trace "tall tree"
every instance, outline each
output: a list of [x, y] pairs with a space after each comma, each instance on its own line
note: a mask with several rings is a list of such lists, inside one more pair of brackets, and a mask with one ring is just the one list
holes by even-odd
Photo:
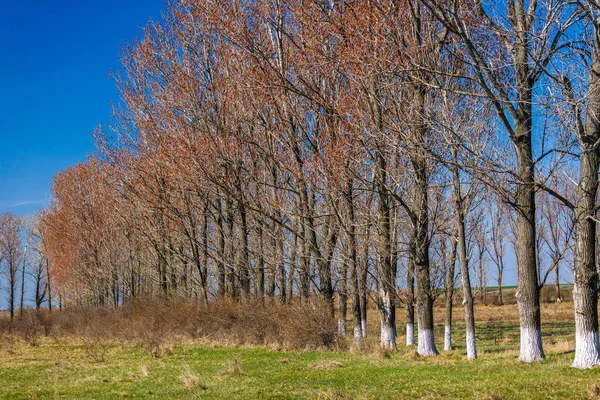
[[[517, 271], [519, 284], [518, 297], [521, 332], [520, 360], [528, 362], [544, 359], [541, 335], [541, 322], [535, 246], [536, 242], [535, 163], [532, 143], [534, 135], [533, 122], [535, 100], [535, 88], [544, 76], [547, 67], [556, 55], [569, 42], [568, 31], [577, 21], [577, 17], [570, 15], [569, 5], [565, 2], [555, 1], [544, 2], [520, 0], [508, 0], [489, 4], [470, 1], [442, 1], [422, 0], [440, 22], [464, 45], [465, 53], [464, 62], [471, 67], [473, 79], [481, 85], [479, 95], [485, 96], [493, 105], [502, 124], [512, 143], [516, 163], [514, 192], [507, 194], [516, 212], [517, 226], [516, 237], [518, 266]], [[503, 65], [500, 70], [495, 65]]]
[[16, 302], [16, 293], [18, 281], [18, 272], [23, 256], [21, 247], [22, 243], [21, 235], [22, 225], [22, 219], [9, 212], [0, 214], [0, 250], [7, 277], [8, 285], [8, 302], [11, 322], [14, 318]]

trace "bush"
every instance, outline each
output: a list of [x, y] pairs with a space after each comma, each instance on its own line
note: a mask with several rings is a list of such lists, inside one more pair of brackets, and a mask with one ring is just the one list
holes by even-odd
[[13, 330], [14, 332], [19, 334], [24, 341], [28, 344], [33, 347], [37, 346], [39, 344], [39, 340], [40, 332], [42, 327], [39, 320], [37, 313], [33, 310], [26, 310], [23, 314], [16, 318], [14, 323]]
[[[345, 341], [338, 336], [336, 323], [332, 317], [329, 306], [318, 299], [312, 300], [310, 304], [283, 304], [271, 299], [259, 300], [240, 303], [225, 300], [212, 303], [206, 307], [196, 303], [174, 299], [165, 300], [153, 299], [139, 299], [116, 308], [69, 308], [62, 311], [28, 310], [12, 327], [13, 333], [20, 335], [31, 345], [36, 345], [41, 334], [54, 337], [72, 337], [82, 339], [91, 358], [98, 362], [103, 360], [105, 351], [101, 343], [113, 342], [144, 347], [154, 357], [160, 357], [170, 353], [169, 343], [175, 343], [184, 340], [202, 340], [224, 345], [266, 345], [278, 348], [295, 349], [340, 348], [346, 346]], [[0, 333], [9, 331], [11, 325], [0, 319]]]

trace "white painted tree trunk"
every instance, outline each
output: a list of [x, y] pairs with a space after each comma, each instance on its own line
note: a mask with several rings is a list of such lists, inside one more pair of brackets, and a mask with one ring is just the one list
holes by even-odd
[[450, 325], [445, 325], [444, 340], [444, 351], [448, 351], [452, 350], [452, 326]]
[[[465, 326], [467, 353], [467, 359], [476, 359], [477, 357], [475, 334], [475, 322], [473, 300], [470, 278], [467, 252], [465, 226], [465, 217], [463, 199], [461, 194], [460, 171], [456, 166], [452, 168], [453, 176], [456, 211], [456, 227], [458, 235], [458, 252], [462, 287], [463, 291], [463, 304], [465, 319]], [[457, 162], [457, 151], [455, 147], [451, 147], [453, 161]]]
[[414, 323], [411, 322], [406, 324], [406, 345], [409, 346], [415, 346], [415, 342]]
[[600, 351], [597, 327], [596, 294], [591, 294], [589, 288], [581, 288], [582, 285], [578, 285], [578, 279], [575, 279], [573, 292], [573, 296], [575, 311], [575, 321], [576, 339], [575, 358], [572, 367], [583, 369], [590, 368], [600, 364]]
[[341, 318], [339, 319], [338, 320], [338, 334], [341, 336], [346, 336], [347, 329], [346, 326], [346, 320], [345, 318]]
[[381, 303], [380, 308], [381, 330], [381, 345], [383, 349], [391, 350], [396, 348], [396, 337], [395, 314], [395, 310], [390, 293], [380, 289], [380, 295]]
[[353, 332], [353, 336], [355, 345], [358, 349], [362, 348], [363, 336], [361, 327], [357, 326], [354, 326]]
[[[580, 178], [577, 189], [578, 202], [575, 212], [576, 217], [575, 228], [575, 244], [574, 281], [573, 296], [575, 312], [576, 344], [575, 357], [572, 366], [576, 368], [591, 368], [600, 363], [598, 331], [598, 290], [599, 286], [597, 264], [597, 208], [599, 157], [598, 142], [600, 138], [600, 78], [597, 72], [600, 67], [600, 38], [598, 34], [600, 27], [600, 15], [597, 10], [590, 14], [595, 33], [591, 54], [591, 65], [589, 69], [588, 104], [584, 132], [579, 136], [580, 169]], [[559, 281], [557, 271], [557, 287]]]
[[417, 351], [419, 355], [424, 356], [434, 356], [438, 354], [435, 344], [434, 339], [434, 335], [433, 330], [427, 329], [422, 329], [424, 330], [419, 329], [418, 334], [418, 347]]
[[476, 341], [475, 337], [475, 333], [472, 331], [468, 331], [467, 330], [466, 335], [467, 358], [467, 359], [472, 360], [478, 359], [477, 358]]
[[365, 318], [363, 318], [362, 317], [361, 322], [362, 337], [367, 337], [367, 322]]
[[382, 324], [381, 329], [381, 347], [387, 350], [391, 350], [395, 349], [396, 345], [396, 333], [394, 327], [387, 325]]
[[572, 367], [581, 369], [590, 368], [600, 364], [600, 357], [598, 343], [598, 332], [576, 332], [576, 343], [575, 358]]
[[543, 360], [545, 357], [542, 348], [541, 329], [529, 328], [521, 326], [520, 333], [520, 355], [519, 359], [524, 362], [531, 362]]
[[576, 332], [576, 343], [575, 358], [572, 367], [581, 369], [590, 368], [600, 364], [600, 355], [598, 343], [598, 332]]

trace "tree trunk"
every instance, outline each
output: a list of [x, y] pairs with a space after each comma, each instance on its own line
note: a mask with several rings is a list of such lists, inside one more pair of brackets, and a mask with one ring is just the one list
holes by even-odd
[[242, 203], [238, 203], [238, 210], [240, 218], [239, 231], [239, 235], [241, 250], [240, 248], [241, 253], [239, 259], [238, 268], [238, 272], [240, 276], [240, 283], [242, 295], [246, 301], [248, 300], [250, 295], [250, 275], [249, 252], [250, 252], [248, 234], [247, 217], [246, 208]]
[[562, 302], [562, 298], [560, 286], [559, 262], [558, 260], [557, 260], [554, 265], [555, 265], [555, 273], [556, 278], [555, 280], [556, 296], [556, 300], [557, 304]]
[[463, 292], [463, 302], [465, 317], [466, 340], [467, 356], [468, 359], [477, 359], [477, 354], [475, 334], [475, 326], [473, 298], [470, 280], [467, 251], [465, 228], [465, 213], [462, 195], [460, 179], [460, 174], [457, 163], [457, 153], [454, 146], [451, 148], [453, 161], [452, 171], [453, 175], [453, 180], [456, 222], [456, 228], [458, 236], [458, 254]]
[[234, 226], [235, 222], [231, 203], [226, 200], [225, 228], [226, 250], [224, 254], [225, 258], [225, 265], [227, 273], [227, 296], [235, 301], [238, 301], [238, 278], [236, 274], [235, 255], [236, 251], [234, 243]]
[[598, 185], [597, 174], [598, 167], [596, 155], [591, 155], [595, 150], [589, 149], [582, 149], [580, 157], [581, 163], [580, 170], [581, 178], [578, 188], [578, 203], [576, 213], [575, 252], [573, 297], [575, 313], [576, 347], [573, 367], [580, 368], [590, 368], [600, 363], [600, 352], [598, 340], [598, 316], [597, 305], [598, 277], [595, 265], [595, 239], [596, 227], [595, 221], [591, 218], [594, 214], [595, 200]]
[[362, 348], [363, 336], [361, 322], [361, 309], [360, 286], [360, 273], [357, 257], [355, 217], [353, 193], [353, 184], [352, 180], [348, 180], [344, 196], [346, 204], [347, 222], [347, 234], [348, 268], [351, 274], [352, 295], [353, 331], [354, 344], [358, 348]]
[[209, 256], [208, 249], [208, 205], [204, 209], [204, 213], [202, 227], [202, 245], [203, 245], [201, 262], [202, 266], [202, 270], [198, 272], [200, 272], [201, 285], [204, 305], [208, 307], [208, 254]]
[[23, 315], [24, 308], [24, 304], [25, 282], [25, 278], [26, 260], [27, 248], [26, 246], [23, 256], [22, 268], [21, 273], [21, 282], [20, 303], [20, 315]]
[[267, 253], [271, 255], [267, 262], [267, 282], [266, 293], [267, 297], [273, 298], [275, 296], [276, 284], [276, 268], [275, 263], [277, 259], [277, 255], [276, 254], [277, 250], [276, 235], [276, 224], [273, 220], [268, 233], [268, 237], [270, 237], [269, 244], [269, 253]]
[[600, 363], [600, 352], [598, 340], [598, 313], [597, 308], [598, 298], [598, 276], [595, 264], [595, 244], [596, 224], [593, 218], [595, 214], [595, 201], [598, 188], [598, 159], [595, 147], [595, 139], [591, 136], [588, 141], [582, 143], [580, 155], [580, 181], [578, 187], [578, 203], [576, 208], [574, 282], [573, 296], [575, 311], [576, 347], [573, 367], [580, 368], [590, 368]]
[[600, 351], [598, 345], [598, 274], [595, 263], [596, 222], [593, 218], [595, 214], [595, 202], [598, 189], [598, 156], [594, 136], [583, 138], [580, 154], [580, 181], [577, 189], [578, 199], [577, 208], [575, 214], [575, 254], [573, 300], [575, 308], [575, 359], [572, 367], [581, 368], [590, 368], [600, 363]]
[[406, 323], [406, 346], [415, 346], [414, 312], [414, 282], [415, 278], [414, 251], [412, 244], [409, 253], [409, 258], [407, 270], [407, 304]]
[[[287, 281], [286, 280], [285, 253], [284, 245], [285, 239], [282, 226], [278, 224], [277, 231], [277, 235], [278, 247], [277, 251], [278, 263], [279, 289], [281, 302], [284, 303], [286, 302], [287, 289], [286, 286]], [[280, 213], [280, 220], [282, 219], [282, 215]]]
[[596, 258], [596, 200], [599, 186], [598, 177], [599, 159], [598, 142], [600, 138], [600, 121], [598, 117], [600, 109], [600, 78], [598, 74], [600, 67], [600, 19], [594, 21], [595, 27], [591, 70], [589, 74], [588, 107], [584, 130], [580, 135], [580, 179], [577, 189], [578, 201], [575, 213], [575, 250], [573, 299], [575, 311], [575, 321], [576, 341], [575, 358], [572, 366], [578, 368], [590, 368], [600, 364], [600, 351], [598, 335], [598, 272], [595, 264]]
[[[363, 338], [367, 337], [367, 324], [368, 296], [368, 277], [369, 263], [368, 259], [369, 253], [369, 248], [368, 243], [365, 247], [362, 265], [360, 283], [360, 302], [361, 324], [362, 336]], [[367, 244], [369, 239], [369, 234], [370, 230], [367, 227]]]
[[414, 86], [415, 102], [418, 120], [415, 125], [413, 133], [415, 146], [414, 153], [411, 157], [411, 162], [414, 172], [414, 233], [415, 267], [417, 294], [418, 344], [417, 352], [423, 356], [430, 356], [438, 354], [434, 339], [433, 306], [433, 299], [430, 284], [430, 270], [429, 249], [430, 241], [428, 229], [429, 216], [428, 203], [428, 175], [426, 150], [421, 146], [426, 140], [426, 124], [420, 119], [425, 117], [425, 89], [423, 85], [418, 84]]
[[347, 330], [346, 322], [347, 318], [347, 292], [348, 284], [347, 279], [349, 267], [349, 263], [346, 259], [341, 263], [340, 270], [340, 279], [338, 293], [338, 333], [342, 336], [346, 336]]
[[453, 236], [452, 241], [452, 247], [450, 259], [448, 266], [446, 285], [445, 308], [445, 325], [444, 346], [444, 350], [448, 351], [452, 350], [452, 320], [453, 304], [455, 280], [454, 281], [456, 258], [457, 242]]
[[217, 219], [218, 233], [218, 242], [219, 254], [217, 254], [217, 262], [218, 284], [217, 293], [219, 299], [223, 299], [226, 295], [226, 277], [225, 254], [226, 245], [225, 232], [225, 226], [223, 213], [224, 211], [223, 202], [220, 198], [218, 201]]
[[519, 124], [516, 131], [519, 138], [516, 143], [517, 151], [518, 173], [520, 181], [518, 185], [515, 200], [517, 208], [517, 243], [518, 277], [519, 287], [516, 295], [518, 304], [520, 319], [520, 360], [526, 363], [545, 359], [541, 337], [541, 323], [539, 289], [536, 256], [535, 204], [534, 191], [534, 177], [530, 131]]
[[498, 284], [498, 288], [499, 292], [498, 297], [498, 301], [500, 306], [504, 305], [503, 298], [503, 290], [502, 286], [503, 282], [503, 268], [499, 268], [498, 271], [498, 281], [497, 279]]
[[529, 54], [529, 34], [525, 20], [525, 2], [522, 0], [515, 2], [517, 26], [514, 30], [518, 37], [515, 52], [515, 65], [517, 102], [514, 135], [512, 139], [516, 150], [517, 172], [518, 179], [515, 199], [517, 227], [516, 242], [517, 271], [519, 288], [516, 296], [518, 303], [520, 319], [520, 360], [526, 363], [545, 359], [541, 337], [541, 323], [539, 289], [536, 256], [536, 226], [535, 181], [534, 166], [532, 154], [532, 109], [533, 89], [530, 77]]
[[[292, 234], [292, 245], [290, 257], [288, 278], [287, 283], [287, 299], [290, 303], [293, 299], [293, 289], [295, 276], [297, 267], [298, 254], [298, 237], [296, 234]], [[295, 226], [298, 226], [297, 220], [296, 218]]]
[[485, 269], [484, 263], [483, 261], [484, 251], [482, 247], [479, 251], [478, 270], [479, 268], [479, 286], [480, 296], [482, 304], [486, 304], [486, 292], [485, 273], [484, 269]]
[[35, 279], [35, 298], [36, 310], [40, 309], [44, 298], [42, 288], [43, 269], [42, 258], [38, 259], [36, 274]]
[[310, 257], [308, 253], [308, 247], [306, 241], [306, 228], [304, 223], [304, 219], [305, 218], [301, 217], [302, 222], [300, 227], [303, 233], [303, 237], [299, 239], [300, 267], [299, 271], [300, 289], [300, 294], [302, 299], [307, 303], [310, 296]]
[[376, 155], [376, 180], [379, 199], [379, 252], [378, 273], [378, 304], [381, 323], [380, 327], [381, 331], [381, 346], [385, 349], [396, 349], [396, 323], [395, 319], [396, 309], [396, 269], [392, 262], [391, 233], [391, 219], [390, 196], [387, 192], [386, 181], [386, 161], [379, 150]]
[[15, 304], [16, 278], [17, 280], [16, 273], [17, 275], [16, 266], [16, 261], [15, 257], [11, 253], [9, 263], [9, 298], [10, 318], [11, 322], [14, 318], [15, 308]]
[[[299, 178], [300, 196], [298, 196], [298, 212], [300, 216], [301, 230], [303, 236], [300, 242], [301, 256], [301, 270], [299, 276], [300, 276], [301, 292], [303, 298], [308, 301], [310, 295], [311, 283], [311, 279], [310, 275], [311, 269], [311, 262], [310, 258], [311, 252], [311, 247], [309, 241], [310, 230], [308, 224], [308, 191], [303, 178]], [[298, 161], [299, 169], [303, 165]]]
[[258, 223], [258, 237], [259, 245], [258, 243], [259, 251], [257, 263], [257, 291], [259, 298], [263, 299], [265, 295], [265, 261], [264, 256], [265, 252], [264, 241], [264, 234], [263, 230], [262, 223]]
[[46, 283], [48, 298], [48, 304], [49, 312], [53, 311], [52, 310], [52, 291], [51, 280], [51, 276], [49, 268], [49, 263], [47, 258], [45, 258], [46, 274]]
[[[315, 210], [315, 205], [314, 193], [312, 193], [311, 202], [306, 202], [308, 205], [308, 215], [307, 222], [309, 243], [319, 278], [319, 291], [321, 296], [330, 310], [332, 318], [335, 313], [333, 298], [334, 293], [331, 272], [331, 263], [337, 242], [337, 236], [335, 232], [335, 228], [332, 224], [331, 217], [328, 217], [325, 224], [327, 228], [327, 236], [322, 247], [320, 247], [318, 242], [314, 216]], [[333, 215], [331, 200], [329, 198], [327, 206], [330, 215]]]

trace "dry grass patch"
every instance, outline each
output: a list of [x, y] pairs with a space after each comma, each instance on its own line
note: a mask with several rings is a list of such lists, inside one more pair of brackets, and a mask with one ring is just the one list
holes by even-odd
[[332, 389], [319, 393], [318, 399], [329, 400], [361, 400], [369, 398], [365, 396], [360, 396], [350, 395], [340, 390], [333, 390]]
[[456, 365], [456, 364], [455, 360], [443, 355], [439, 355], [441, 356], [431, 357], [431, 361], [435, 364], [440, 366], [449, 367]]
[[185, 369], [180, 376], [180, 380], [186, 389], [192, 389], [199, 388], [206, 391], [207, 387], [205, 385], [201, 384], [201, 380], [199, 376], [187, 365]]
[[575, 343], [569, 340], [565, 339], [558, 339], [551, 342], [546, 346], [548, 352], [560, 355], [561, 354], [566, 354], [571, 353], [575, 351]]
[[408, 361], [413, 361], [413, 362], [417, 361], [421, 361], [425, 360], [425, 357], [422, 356], [415, 350], [411, 351], [409, 351], [409, 352], [405, 354], [405, 359]]
[[593, 384], [589, 391], [589, 396], [590, 400], [600, 400], [600, 386], [597, 385], [599, 384]]
[[326, 370], [338, 368], [342, 368], [343, 366], [344, 365], [340, 362], [336, 361], [322, 361], [317, 363], [309, 365], [307, 369], [318, 370]]
[[365, 346], [357, 352], [360, 354], [364, 354], [369, 355], [379, 360], [385, 360], [391, 358], [392, 351], [387, 349], [382, 348], [379, 344], [370, 344], [369, 346]]
[[502, 400], [502, 397], [500, 395], [494, 394], [492, 394], [488, 396], [484, 399], [487, 400]]

